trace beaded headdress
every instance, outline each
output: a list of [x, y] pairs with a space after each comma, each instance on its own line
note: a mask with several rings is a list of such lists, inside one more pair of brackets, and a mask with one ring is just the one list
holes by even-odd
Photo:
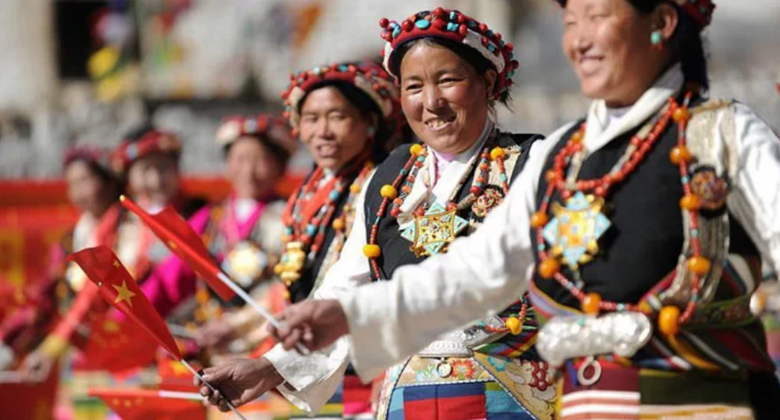
[[[700, 30], [702, 30], [708, 26], [711, 22], [712, 16], [716, 7], [713, 0], [628, 0], [631, 4], [641, 3], [660, 4], [667, 1], [677, 5], [687, 14], [698, 23]], [[563, 7], [567, 4], [567, 0], [555, 0]]]
[[128, 139], [123, 140], [120, 144], [114, 151], [112, 155], [112, 169], [119, 173], [123, 173], [128, 170], [132, 163], [141, 158], [156, 153], [162, 153], [172, 155], [178, 159], [181, 153], [181, 144], [177, 136], [172, 133], [156, 130], [149, 130], [135, 142]]
[[251, 116], [233, 116], [225, 118], [217, 131], [215, 139], [217, 144], [222, 147], [228, 147], [239, 138], [243, 136], [258, 136], [263, 141], [268, 141], [285, 152], [289, 156], [295, 153], [296, 146], [289, 127], [286, 121], [282, 118], [266, 114], [259, 114]]
[[394, 74], [391, 65], [393, 61], [393, 55], [398, 47], [410, 41], [423, 38], [434, 38], [445, 39], [459, 43], [471, 48], [477, 52], [495, 67], [498, 75], [492, 98], [497, 99], [505, 97], [512, 84], [512, 78], [519, 64], [514, 58], [513, 45], [503, 40], [501, 34], [493, 31], [486, 25], [456, 10], [445, 9], [440, 7], [430, 11], [422, 11], [415, 14], [400, 23], [384, 18], [380, 20], [380, 25], [383, 29], [381, 36], [386, 42], [383, 52], [384, 64], [386, 70], [398, 78], [399, 74]]

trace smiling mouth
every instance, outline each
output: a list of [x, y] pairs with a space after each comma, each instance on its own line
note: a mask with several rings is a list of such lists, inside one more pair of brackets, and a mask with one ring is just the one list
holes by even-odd
[[338, 148], [334, 145], [325, 144], [323, 145], [316, 146], [316, 148], [317, 154], [323, 157], [332, 157], [337, 154], [338, 150]]
[[582, 73], [588, 75], [594, 73], [598, 68], [601, 64], [604, 58], [598, 57], [583, 57], [578, 60], [578, 67]]
[[456, 119], [455, 115], [451, 115], [453, 116], [447, 117], [437, 118], [426, 121], [425, 124], [427, 128], [433, 131], [438, 131], [443, 129], [447, 127], [453, 123]]

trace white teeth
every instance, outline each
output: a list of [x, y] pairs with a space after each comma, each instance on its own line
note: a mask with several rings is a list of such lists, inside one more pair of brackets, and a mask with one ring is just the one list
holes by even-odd
[[430, 121], [426, 124], [431, 128], [436, 129], [441, 127], [448, 123], [449, 122], [442, 120], [438, 119], [436, 120]]

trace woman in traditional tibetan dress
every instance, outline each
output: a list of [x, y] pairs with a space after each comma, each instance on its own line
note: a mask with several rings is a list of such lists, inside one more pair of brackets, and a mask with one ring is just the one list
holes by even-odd
[[49, 260], [50, 264], [49, 277], [40, 283], [25, 289], [25, 295], [29, 302], [23, 307], [17, 310], [0, 324], [0, 346], [4, 347], [0, 354], [4, 354], [6, 350], [11, 350], [12, 357], [7, 359], [0, 355], [0, 370], [7, 366], [2, 360], [20, 360], [39, 345], [60, 310], [65, 310], [76, 292], [81, 289], [85, 278], [66, 264], [65, 258], [69, 253], [93, 246], [101, 242], [95, 232], [100, 219], [117, 199], [120, 191], [119, 182], [108, 166], [108, 153], [100, 149], [87, 147], [73, 147], [66, 152], [63, 163], [69, 201], [81, 211], [78, 221], [53, 248]]
[[[183, 199], [179, 189], [178, 160], [182, 147], [176, 136], [147, 126], [131, 132], [114, 152], [112, 158], [112, 168], [127, 184], [127, 193], [151, 211], [169, 204], [174, 205], [185, 214], [192, 211], [195, 201]], [[56, 360], [63, 354], [71, 343], [83, 349], [87, 346], [92, 328], [103, 328], [105, 315], [109, 307], [97, 294], [98, 288], [88, 281], [78, 280], [80, 273], [77, 269], [68, 267], [68, 272], [77, 277], [69, 283], [83, 285], [60, 320], [48, 334], [41, 344], [24, 360], [23, 369], [32, 377], [45, 377]], [[123, 210], [119, 204], [115, 204], [105, 212], [94, 231], [99, 244], [112, 247], [123, 262], [134, 274], [142, 278], [154, 263], [166, 256], [164, 246], [156, 242], [153, 235], [140, 222]], [[76, 367], [80, 366], [82, 361], [77, 361]], [[82, 360], [89, 365], [90, 360]]]
[[[216, 134], [216, 141], [224, 152], [227, 178], [232, 186], [230, 196], [222, 202], [204, 206], [189, 219], [189, 224], [203, 239], [209, 252], [220, 262], [224, 271], [245, 290], [264, 303], [271, 304], [270, 298], [277, 294], [281, 301], [276, 310], [283, 308], [282, 292], [274, 293], [272, 281], [274, 274], [273, 267], [280, 255], [282, 230], [281, 216], [285, 205], [274, 193], [274, 188], [285, 172], [288, 160], [295, 151], [296, 147], [287, 124], [283, 119], [264, 114], [254, 116], [226, 118]], [[252, 323], [258, 321], [259, 315], [249, 306], [223, 313], [228, 304], [211, 294], [205, 283], [197, 279], [196, 273], [178, 257], [171, 256], [153, 270], [141, 286], [144, 293], [163, 316], [170, 316], [169, 322], [191, 328], [199, 345], [219, 351], [245, 352], [258, 343], [245, 338], [234, 342], [251, 329]]]
[[[314, 298], [329, 298], [360, 285], [388, 280], [397, 268], [446, 252], [450, 242], [475, 230], [487, 214], [502, 201], [521, 167], [532, 142], [541, 136], [529, 134], [510, 134], [499, 131], [490, 116], [493, 105], [506, 103], [517, 62], [513, 60], [512, 47], [486, 26], [458, 12], [440, 9], [418, 13], [401, 24], [382, 19], [386, 69], [400, 81], [402, 108], [411, 127], [424, 144], [405, 145], [394, 151], [380, 167], [359, 199], [355, 225], [339, 260], [329, 271]], [[387, 371], [376, 416], [383, 419], [478, 419], [499, 416], [527, 419], [551, 419], [555, 391], [546, 367], [530, 349], [535, 335], [535, 321], [526, 301], [518, 293], [516, 302], [499, 315], [485, 318], [473, 328], [455, 330], [443, 336], [421, 352]], [[307, 358], [276, 348], [271, 359], [287, 385], [278, 389], [296, 404], [315, 411], [331, 395], [346, 365], [348, 345], [344, 340], [327, 352]], [[219, 382], [227, 378], [218, 367], [205, 378]], [[422, 278], [418, 287], [427, 288]]]
[[[382, 67], [372, 62], [336, 63], [292, 74], [290, 87], [283, 93], [290, 122], [313, 157], [315, 165], [302, 184], [291, 196], [282, 219], [285, 225], [285, 253], [276, 271], [289, 289], [288, 298], [292, 303], [305, 299], [319, 287], [326, 272], [339, 258], [346, 238], [350, 235], [357, 207], [355, 199], [366, 186], [376, 167], [399, 141], [405, 131], [398, 98], [398, 89]], [[319, 417], [371, 418], [373, 411], [371, 406], [372, 384], [362, 384], [350, 370], [333, 397], [316, 413]], [[290, 369], [284, 354], [276, 350], [266, 354], [259, 362], [272, 371], [275, 365], [282, 369]], [[293, 417], [304, 417], [304, 412], [295, 409]], [[267, 336], [266, 328], [262, 328], [262, 333]]]
[[[778, 390], [760, 322], [748, 310], [748, 300], [760, 277], [760, 257], [774, 268], [780, 267], [780, 142], [770, 128], [745, 105], [732, 101], [709, 100], [704, 96], [708, 83], [700, 32], [710, 21], [714, 5], [709, 1], [570, 0], [564, 4], [565, 31], [563, 45], [581, 83], [582, 92], [594, 100], [587, 117], [561, 129], [532, 149], [527, 165], [504, 204], [493, 212], [476, 234], [451, 246], [448, 254], [395, 272], [393, 281], [359, 288], [335, 301], [312, 301], [288, 309], [285, 321], [290, 327], [278, 332], [287, 347], [301, 335], [296, 326], [309, 327], [306, 341], [312, 349], [326, 345], [342, 334], [350, 333], [353, 361], [361, 377], [369, 377], [422, 346], [442, 332], [507, 303], [514, 294], [529, 287], [537, 314], [545, 321], [536, 346], [543, 358], [562, 369], [560, 418], [612, 417], [631, 418], [777, 418]], [[527, 268], [536, 266], [531, 284], [524, 280]], [[423, 281], [433, 285], [421, 292]]]

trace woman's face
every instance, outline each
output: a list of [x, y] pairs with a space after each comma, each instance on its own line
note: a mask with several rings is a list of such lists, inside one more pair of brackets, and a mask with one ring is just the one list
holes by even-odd
[[175, 199], [179, 192], [179, 172], [176, 158], [167, 154], [155, 153], [139, 159], [131, 164], [127, 177], [129, 193], [140, 203], [150, 208], [163, 207], [170, 204]]
[[495, 71], [489, 70], [484, 77], [478, 74], [475, 68], [446, 47], [418, 42], [405, 55], [400, 64], [401, 84], [401, 105], [410, 126], [417, 136], [428, 146], [441, 153], [462, 153], [477, 141], [487, 121], [489, 110], [488, 95], [492, 90], [496, 75]]
[[368, 141], [370, 131], [374, 129], [373, 122], [364, 117], [359, 110], [334, 87], [326, 86], [315, 90], [309, 93], [301, 107], [301, 115], [298, 129], [301, 141], [304, 143], [317, 165], [323, 168], [336, 171], [364, 150]]
[[111, 186], [92, 169], [89, 164], [81, 160], [77, 160], [70, 163], [65, 169], [65, 178], [67, 185], [67, 189], [68, 197], [71, 203], [82, 211], [88, 213], [97, 218], [101, 216], [110, 203], [112, 197], [109, 197]]
[[564, 11], [564, 22], [563, 49], [580, 81], [582, 93], [590, 98], [606, 100], [608, 105], [617, 107], [632, 105], [651, 86], [662, 70], [667, 57], [666, 53], [653, 47], [650, 34], [655, 30], [652, 14], [642, 15], [626, 0], [569, 0]]
[[282, 174], [284, 167], [283, 163], [256, 138], [248, 136], [244, 136], [237, 139], [230, 147], [226, 156], [227, 176], [231, 182], [235, 195], [240, 198], [262, 198], [272, 190]]

